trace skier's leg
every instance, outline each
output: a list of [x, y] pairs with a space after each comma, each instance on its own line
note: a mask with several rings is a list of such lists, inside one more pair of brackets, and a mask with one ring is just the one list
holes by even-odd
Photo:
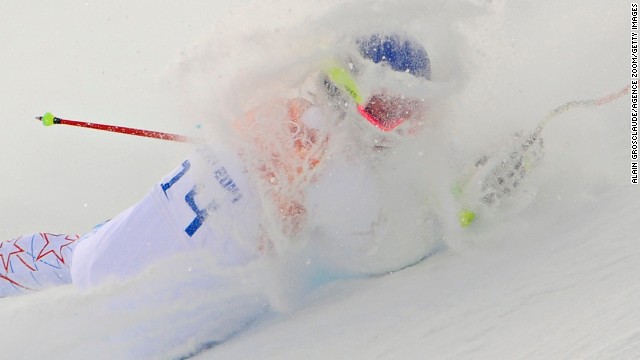
[[43, 233], [36, 233], [1, 242], [0, 243], [0, 298], [58, 285], [67, 284], [71, 282], [69, 266], [74, 249], [80, 239], [79, 235], [74, 235]]

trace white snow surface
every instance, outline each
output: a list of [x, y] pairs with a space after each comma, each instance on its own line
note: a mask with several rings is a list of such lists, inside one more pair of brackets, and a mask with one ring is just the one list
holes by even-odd
[[[544, 132], [546, 154], [543, 162], [526, 179], [520, 196], [463, 230], [455, 224], [455, 204], [447, 188], [478, 155], [500, 146], [517, 130], [531, 131], [549, 111], [569, 101], [597, 98], [623, 88], [629, 81], [630, 3], [591, 0], [541, 1], [464, 0], [456, 1], [330, 1], [321, 3], [289, 1], [195, 2], [118, 1], [102, 2], [65, 0], [45, 4], [33, 1], [0, 3], [2, 48], [0, 95], [4, 115], [0, 135], [4, 182], [0, 194], [0, 236], [7, 238], [38, 231], [82, 233], [133, 203], [192, 150], [191, 146], [59, 126], [44, 128], [31, 119], [48, 110], [61, 117], [225, 139], [226, 134], [218, 119], [235, 116], [266, 93], [282, 88], [332, 40], [362, 29], [406, 29], [424, 42], [431, 57], [437, 95], [427, 138], [438, 142], [426, 145], [424, 171], [433, 173], [433, 195], [439, 206], [447, 248], [414, 266], [384, 276], [328, 283], [252, 324], [234, 324], [234, 316], [256, 308], [233, 300], [250, 288], [209, 293], [206, 283], [225, 280], [207, 278], [207, 267], [190, 255], [156, 267], [138, 278], [86, 292], [67, 286], [0, 300], [0, 359], [54, 359], [173, 358], [189, 355], [201, 359], [640, 359], [640, 248], [637, 244], [640, 209], [640, 188], [629, 183], [629, 97], [600, 107], [572, 109], [553, 119]], [[206, 337], [217, 328], [237, 326], [238, 332], [227, 340]], [[202, 327], [201, 336], [181, 337], [183, 327]], [[165, 352], [149, 354], [145, 344], [155, 344]], [[247, 274], [246, 283], [261, 282], [260, 275]], [[155, 297], [169, 283], [178, 289]], [[262, 288], [269, 294], [275, 285], [264, 283]], [[282, 272], [279, 281], [295, 280]]]

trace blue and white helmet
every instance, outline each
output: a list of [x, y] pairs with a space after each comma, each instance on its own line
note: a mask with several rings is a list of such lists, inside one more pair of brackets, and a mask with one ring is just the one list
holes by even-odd
[[427, 80], [431, 80], [431, 65], [426, 51], [423, 46], [416, 41], [406, 36], [395, 34], [386, 35], [374, 34], [369, 36], [360, 38], [356, 40], [360, 55], [365, 59], [367, 59], [377, 64], [381, 63], [390, 67], [393, 71], [409, 73], [416, 77], [421, 77]]

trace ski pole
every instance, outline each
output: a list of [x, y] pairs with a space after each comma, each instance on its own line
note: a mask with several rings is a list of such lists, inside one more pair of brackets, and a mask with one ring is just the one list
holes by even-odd
[[97, 123], [72, 120], [59, 118], [48, 112], [40, 117], [36, 117], [37, 120], [42, 121], [43, 125], [48, 126], [58, 124], [74, 126], [119, 133], [138, 136], [153, 138], [170, 141], [190, 143], [195, 143], [201, 141], [198, 139], [186, 136], [162, 132], [140, 129], [126, 127], [113, 125], [109, 125]]
[[[614, 92], [598, 98], [585, 100], [572, 100], [550, 111], [539, 123], [536, 129], [527, 136], [523, 137], [524, 141], [516, 149], [516, 151], [506, 154], [502, 161], [495, 162], [493, 171], [488, 172], [488, 176], [499, 177], [494, 186], [502, 186], [502, 182], [510, 175], [517, 176], [511, 180], [516, 180], [515, 184], [520, 182], [524, 176], [524, 172], [518, 172], [518, 170], [530, 171], [539, 159], [536, 159], [535, 154], [536, 149], [540, 150], [542, 146], [540, 140], [541, 133], [546, 125], [553, 119], [566, 112], [579, 107], [598, 107], [612, 102], [620, 98], [625, 95], [629, 94], [632, 85], [628, 85]], [[472, 180], [484, 165], [486, 158], [483, 164], [477, 163], [473, 172], [469, 173], [459, 182], [454, 185], [452, 192], [456, 198], [461, 198], [472, 182]], [[458, 214], [458, 218], [460, 226], [465, 228], [471, 225], [476, 217], [476, 213], [468, 208], [466, 203]], [[517, 185], [514, 185], [501, 194], [507, 195], [512, 192]], [[486, 177], [473, 183], [487, 184], [489, 180]], [[511, 169], [508, 165], [515, 160], [516, 167]], [[525, 157], [528, 153], [531, 157], [527, 166]], [[508, 176], [500, 176], [505, 170]], [[501, 193], [494, 192], [499, 198]], [[523, 160], [522, 163], [516, 160]]]

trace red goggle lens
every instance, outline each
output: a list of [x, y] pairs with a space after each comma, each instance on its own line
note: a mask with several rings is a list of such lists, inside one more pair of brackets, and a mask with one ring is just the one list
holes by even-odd
[[372, 124], [383, 131], [387, 132], [393, 130], [401, 124], [407, 119], [413, 116], [414, 113], [420, 104], [418, 100], [391, 96], [384, 94], [372, 96], [368, 101], [365, 106], [359, 105], [357, 107], [361, 115]]

